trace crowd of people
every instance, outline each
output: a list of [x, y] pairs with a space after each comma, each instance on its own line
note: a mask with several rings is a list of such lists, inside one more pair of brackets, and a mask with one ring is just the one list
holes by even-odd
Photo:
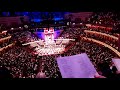
[[[92, 62], [99, 74], [109, 78], [109, 77], [113, 77], [111, 76], [115, 74], [115, 73], [113, 74], [111, 69], [110, 71], [110, 67], [112, 66], [112, 58], [116, 57], [116, 55], [112, 53], [113, 52], [108, 49], [108, 48], [101, 46], [100, 46], [95, 43], [90, 42], [86, 41], [81, 38], [80, 40], [76, 41], [76, 44], [70, 49], [65, 53], [64, 52], [63, 56], [69, 56], [79, 54], [83, 52], [86, 52]], [[105, 64], [108, 65], [107, 70], [109, 67], [109, 70], [108, 70], [105, 72], [104, 73], [102, 67], [104, 66], [100, 66], [100, 64], [105, 65]], [[74, 29], [74, 31], [75, 33], [77, 29]], [[83, 32], [82, 35], [84, 36]], [[104, 69], [106, 69], [105, 67]], [[109, 74], [106, 74], [107, 73]]]
[[104, 33], [115, 36], [116, 37], [120, 36], [117, 34], [119, 33], [112, 33], [111, 31], [103, 30], [105, 29], [93, 28], [87, 28], [87, 30], [100, 32], [103, 33]]
[[[1, 67], [5, 67], [12, 72], [11, 73], [11, 74], [13, 78], [32, 78], [36, 77], [36, 75], [38, 71], [36, 70], [38, 70], [37, 67], [38, 69], [39, 60], [36, 55], [32, 54], [34, 53], [29, 52], [29, 49], [26, 47], [22, 47], [22, 46], [17, 44], [17, 45], [13, 47], [6, 52], [1, 55], [0, 58], [0, 65]], [[16, 41], [20, 41], [20, 43], [22, 43], [26, 41], [30, 42], [28, 41], [30, 41], [29, 38], [30, 32], [26, 31], [21, 33], [20, 32], [14, 33], [12, 34], [14, 35], [10, 34], [13, 36], [10, 40], [10, 42]], [[9, 44], [7, 43], [9, 42], [5, 43], [5, 44]]]
[[[93, 36], [95, 35], [86, 35], [84, 32], [85, 28], [71, 28], [67, 27], [62, 33], [60, 37], [72, 39], [75, 39], [73, 46], [71, 43], [71, 48], [70, 48], [65, 52], [61, 54], [51, 55], [40, 56], [33, 53], [34, 52], [34, 48], [30, 48], [32, 47], [30, 45], [24, 46], [21, 44], [26, 43], [33, 41], [39, 40], [39, 38], [32, 32], [28, 30], [16, 32], [11, 32], [10, 34], [12, 37], [9, 42], [5, 43], [3, 46], [1, 44], [0, 47], [6, 46], [9, 43], [14, 42], [12, 41], [17, 41], [18, 44], [17, 44], [11, 48], [6, 52], [2, 52], [4, 53], [0, 56], [0, 67], [6, 67], [9, 71], [10, 69], [10, 74], [11, 74], [13, 78], [36, 78], [36, 76], [38, 73], [39, 72], [44, 72], [46, 76], [46, 78], [62, 78], [60, 71], [57, 64], [56, 58], [62, 56], [62, 57], [67, 56], [69, 56], [83, 53], [86, 52], [91, 61], [94, 66], [99, 74], [104, 76], [108, 78], [110, 78], [116, 74], [116, 70], [113, 71], [110, 67], [113, 66], [112, 59], [112, 58], [117, 57], [113, 52], [106, 47], [98, 45], [96, 43], [85, 41], [87, 40], [82, 39], [82, 37], [88, 37], [96, 39], [100, 41], [103, 41], [109, 45], [117, 49], [117, 47], [109, 41], [102, 39], [104, 38]], [[116, 25], [114, 24], [118, 23], [119, 19], [116, 19], [117, 15], [112, 14], [114, 13], [109, 12], [109, 13], [102, 14], [104, 13], [97, 13], [92, 16], [90, 20], [90, 22], [94, 23], [102, 22], [99, 24], [110, 25]], [[103, 30], [97, 29], [98, 31], [114, 35], [111, 33]], [[1, 36], [2, 39], [5, 36]]]
[[0, 33], [0, 39], [7, 37], [8, 35]]
[[[10, 34], [6, 33], [2, 33], [1, 31], [0, 36], [0, 48], [6, 47], [8, 45], [13, 43], [12, 39], [11, 39]], [[9, 39], [4, 40], [2, 40], [6, 38], [7, 38]], [[10, 38], [9, 38], [9, 37], [10, 37]]]
[[113, 40], [112, 42], [107, 39], [103, 38], [103, 37], [98, 35], [97, 37], [95, 34], [90, 35], [92, 34], [86, 34], [86, 36], [84, 37], [92, 38], [100, 41], [105, 43], [109, 45], [117, 50], [118, 50], [118, 42]]
[[[77, 40], [74, 46], [67, 51], [62, 54], [54, 55], [49, 55], [40, 57], [32, 53], [31, 50], [29, 53], [30, 46], [25, 46], [25, 47], [17, 45], [10, 49], [8, 52], [4, 53], [3, 54], [0, 58], [0, 66], [3, 67], [3, 66], [7, 68], [7, 69], [11, 71], [12, 76], [15, 78], [35, 78], [40, 69], [41, 65], [42, 67], [42, 71], [45, 73], [46, 77], [51, 78], [61, 78], [61, 76], [57, 63], [56, 58], [60, 56], [69, 56], [79, 54], [83, 52], [83, 51], [86, 52], [93, 64], [98, 71], [98, 72], [101, 70], [98, 70], [98, 64], [104, 62], [102, 63], [107, 62], [110, 66], [112, 61], [111, 59], [116, 56], [113, 55], [110, 50], [104, 47], [100, 47], [99, 45], [89, 42], [84, 41], [78, 37], [80, 37], [85, 36], [84, 31], [82, 28], [69, 28], [65, 30], [64, 30], [61, 36], [62, 37], [66, 38], [77, 39]], [[35, 35], [28, 31], [22, 31], [21, 33], [19, 32], [13, 33], [13, 36], [16, 36], [11, 39], [14, 40], [19, 41], [22, 43], [27, 42], [25, 43], [32, 41], [38, 40], [38, 36], [37, 38]]]
[[[55, 68], [51, 65], [53, 65], [57, 62], [55, 62], [56, 60], [55, 56], [57, 57], [62, 56], [69, 56], [79, 54], [83, 52], [86, 52], [93, 64], [100, 75], [104, 75], [105, 77], [109, 77], [109, 76], [112, 72], [112, 69], [110, 74], [109, 72], [109, 75], [105, 74], [107, 73], [102, 73], [102, 69], [101, 69], [102, 67], [100, 65], [102, 62], [103, 66], [106, 62], [109, 66], [110, 68], [112, 65], [112, 58], [116, 57], [116, 54], [115, 56], [112, 52], [111, 54], [112, 50], [111, 52], [108, 48], [100, 46], [94, 43], [88, 42], [81, 39], [77, 41], [76, 41], [75, 45], [66, 52], [61, 55], [50, 56], [47, 56], [43, 57], [45, 61], [46, 65], [50, 68], [47, 68], [50, 70], [46, 70], [48, 69], [46, 68], [43, 69], [47, 72], [46, 75], [48, 75], [49, 78], [49, 75], [53, 75], [50, 77], [54, 76], [53, 74], [55, 70], [56, 71], [57, 69], [57, 67], [56, 68]], [[68, 37], [69, 33], [71, 30], [71, 29], [67, 29], [69, 30], [64, 31], [62, 35], [66, 37]], [[72, 38], [76, 38], [74, 37], [77, 36], [78, 35], [74, 35], [79, 29], [72, 29], [74, 32], [75, 33], [70, 33], [74, 36], [73, 37], [69, 36]], [[55, 77], [59, 76], [60, 77], [57, 73], [55, 75], [56, 75]], [[80, 34], [84, 35], [82, 31]], [[53, 62], [50, 66], [51, 61], [54, 62], [54, 64]], [[48, 57], [48, 62], [46, 61], [47, 59]], [[52, 71], [48, 73], [47, 71]], [[52, 66], [53, 68], [53, 69], [51, 68]], [[58, 71], [59, 73], [59, 68]], [[57, 65], [56, 63], [56, 67]]]
[[16, 46], [12, 48], [7, 52], [1, 55], [3, 56], [0, 56], [0, 65], [1, 67], [5, 67], [9, 70], [12, 72], [10, 72], [13, 78], [34, 78], [36, 75], [38, 71], [37, 72], [38, 65], [39, 59], [37, 59], [37, 57], [31, 53], [26, 50], [26, 48], [22, 47], [24, 48], [17, 46]]
[[120, 18], [119, 17], [120, 13], [116, 12], [95, 12], [95, 14], [94, 12], [92, 16], [91, 14], [91, 16], [88, 20], [89, 23], [101, 25], [106, 26], [115, 26], [120, 23]]
[[84, 35], [84, 29], [82, 28], [68, 28], [62, 33], [61, 37], [67, 38], [74, 39], [80, 36], [80, 35]]

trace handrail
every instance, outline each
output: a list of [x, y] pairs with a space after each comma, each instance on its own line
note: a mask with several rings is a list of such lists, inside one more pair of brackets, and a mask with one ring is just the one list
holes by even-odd
[[8, 48], [14, 45], [15, 45], [15, 43], [11, 43], [13, 44], [10, 44], [2, 48], [0, 48], [0, 52], [3, 51], [3, 50]]
[[1, 43], [3, 41], [11, 38], [11, 36], [7, 36], [9, 37], [1, 38], [0, 41]]
[[82, 39], [94, 42], [98, 44], [100, 44], [108, 48], [118, 55], [120, 58], [120, 52], [115, 49], [109, 45], [98, 40], [97, 40], [90, 38], [82, 37]]
[[111, 38], [112, 38], [117, 41], [118, 39], [119, 38], [112, 35], [107, 34], [95, 31], [84, 30], [86, 31], [83, 32], [88, 33], [89, 33], [101, 35]]

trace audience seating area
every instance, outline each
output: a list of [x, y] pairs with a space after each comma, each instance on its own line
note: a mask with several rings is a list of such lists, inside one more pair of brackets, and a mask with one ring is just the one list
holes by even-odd
[[[41, 56], [34, 54], [34, 47], [33, 49], [30, 45], [24, 46], [22, 46], [22, 43], [27, 43], [33, 41], [39, 40], [39, 38], [33, 34], [30, 30], [22, 30], [18, 32], [13, 32], [9, 33], [9, 32], [4, 33], [0, 33], [0, 67], [4, 67], [8, 69], [13, 78], [36, 78], [36, 75], [41, 71], [45, 73], [47, 79], [48, 78], [62, 78], [60, 71], [57, 64], [56, 58], [61, 56], [63, 56], [61, 57], [74, 55], [86, 52], [91, 61], [99, 74], [107, 78], [116, 78], [119, 73], [116, 73], [117, 71], [114, 72], [113, 69], [109, 68], [113, 66], [112, 58], [120, 58], [120, 53], [118, 50], [118, 48], [119, 34], [114, 34], [109, 30], [105, 30], [105, 28], [94, 28], [88, 27], [84, 28], [84, 26], [76, 27], [72, 27], [72, 28], [68, 26], [62, 33], [60, 37], [66, 38], [75, 39], [75, 42], [71, 42], [73, 43], [67, 46], [70, 48], [66, 48], [66, 52], [62, 54]], [[109, 13], [104, 13], [100, 12], [102, 13], [96, 13], [94, 14], [89, 18], [87, 23], [93, 24], [97, 24], [104, 27], [114, 27], [119, 23], [118, 16], [116, 13], [108, 12]], [[105, 66], [107, 67], [102, 67]]]

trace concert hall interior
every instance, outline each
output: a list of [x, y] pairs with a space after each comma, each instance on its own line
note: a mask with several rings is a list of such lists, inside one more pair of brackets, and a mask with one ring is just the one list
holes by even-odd
[[2, 12], [0, 15], [0, 78], [120, 78], [120, 31], [119, 33], [120, 25], [120, 12], [11, 12]]

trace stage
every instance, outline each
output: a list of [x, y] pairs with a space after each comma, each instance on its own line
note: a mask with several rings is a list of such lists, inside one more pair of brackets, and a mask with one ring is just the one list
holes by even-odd
[[54, 33], [57, 33], [55, 32], [53, 27], [49, 28], [48, 30], [48, 28], [44, 28], [44, 34], [42, 31], [42, 36], [45, 36], [43, 38], [39, 38], [37, 41], [33, 40], [30, 40], [33, 42], [26, 43], [22, 45], [28, 45], [28, 43], [31, 47], [36, 48], [33, 50], [37, 53], [34, 53], [40, 55], [38, 56], [48, 55], [57, 54], [61, 54], [65, 51], [65, 47], [69, 44], [70, 41], [74, 41], [76, 40], [67, 38], [65, 39], [64, 37], [60, 37], [56, 38], [57, 36], [58, 35]]

